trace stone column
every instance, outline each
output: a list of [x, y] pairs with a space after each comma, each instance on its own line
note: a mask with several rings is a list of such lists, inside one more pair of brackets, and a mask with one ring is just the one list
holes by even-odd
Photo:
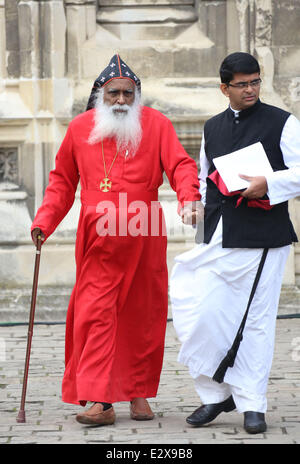
[[253, 53], [254, 49], [255, 8], [255, 0], [227, 0], [227, 36], [229, 53], [232, 51], [240, 51]]
[[[29, 265], [32, 259], [32, 244], [30, 236], [30, 227], [32, 218], [42, 201], [50, 170], [54, 167], [54, 159], [59, 145], [65, 133], [66, 126], [71, 118], [72, 96], [71, 84], [66, 77], [65, 55], [66, 51], [66, 20], [63, 0], [0, 0], [0, 83], [1, 87], [0, 100], [1, 111], [0, 120], [0, 212], [5, 224], [0, 232], [0, 276], [1, 286], [30, 285], [32, 281], [32, 270]], [[64, 275], [50, 276], [57, 259], [55, 246], [46, 244], [43, 261], [48, 270], [42, 273], [41, 284], [51, 284], [55, 279], [62, 284], [71, 280]], [[73, 236], [65, 238], [64, 232], [61, 236], [62, 247], [66, 249], [65, 242], [70, 241], [65, 260], [73, 272], [74, 268], [73, 261], [68, 261], [73, 255]], [[71, 224], [75, 228], [76, 220]]]
[[66, 32], [66, 24], [63, 0], [20, 0], [17, 7], [18, 15], [18, 35], [22, 38], [19, 49], [20, 53], [20, 66], [21, 76], [26, 78], [35, 77], [40, 78], [59, 77], [63, 77], [65, 73], [65, 54]]
[[96, 31], [96, 0], [65, 0], [66, 10], [67, 32], [67, 70], [68, 76], [78, 82], [82, 76], [81, 51], [83, 44], [94, 36]]
[[227, 44], [227, 53], [229, 54], [241, 50], [240, 37], [240, 25], [239, 16], [236, 4], [236, 0], [227, 0], [226, 5], [226, 14]]
[[5, 22], [6, 52], [6, 59], [7, 73], [8, 77], [14, 78], [18, 78], [20, 74], [20, 67], [19, 44], [18, 19], [17, 0], [4, 0], [5, 10]]
[[4, 0], [0, 0], [0, 79], [2, 79], [6, 78], [7, 74], [6, 69], [6, 45], [5, 24], [5, 2]]
[[25, 78], [38, 77], [39, 73], [38, 71], [39, 65], [39, 6], [37, 2], [30, 0], [20, 0], [17, 7], [18, 15], [18, 35], [22, 38], [19, 43], [20, 65], [20, 75]]
[[[22, 79], [18, 81], [18, 93], [20, 98], [32, 117], [31, 126], [31, 131], [26, 138], [21, 150], [22, 156], [30, 158], [32, 163], [32, 155], [34, 155], [34, 165], [30, 168], [34, 170], [34, 182], [30, 181], [29, 189], [33, 189], [35, 201], [33, 213], [41, 203], [49, 171], [44, 167], [49, 165], [47, 158], [51, 158], [51, 166], [59, 142], [56, 136], [57, 127], [56, 116], [61, 115], [65, 116], [66, 102], [70, 95], [69, 84], [65, 78], [66, 24], [63, 0], [19, 0], [18, 5], [18, 33], [21, 38], [19, 50], [20, 74]], [[24, 175], [26, 178], [29, 166], [25, 165]]]

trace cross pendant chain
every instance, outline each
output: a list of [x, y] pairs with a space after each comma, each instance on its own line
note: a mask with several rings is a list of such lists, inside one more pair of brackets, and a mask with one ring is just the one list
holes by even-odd
[[116, 159], [118, 154], [118, 149], [107, 173], [106, 168], [106, 166], [104, 154], [103, 141], [102, 142], [102, 155], [104, 171], [105, 176], [101, 182], [100, 185], [100, 190], [103, 192], [107, 192], [111, 190], [112, 184], [112, 183], [108, 176], [109, 176], [110, 173], [114, 163]]

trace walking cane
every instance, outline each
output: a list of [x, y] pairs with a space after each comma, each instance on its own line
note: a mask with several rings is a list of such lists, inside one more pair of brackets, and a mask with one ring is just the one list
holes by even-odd
[[21, 402], [19, 413], [16, 419], [18, 423], [26, 423], [25, 412], [25, 402], [27, 386], [29, 365], [30, 360], [31, 344], [32, 340], [35, 311], [37, 291], [40, 260], [41, 250], [41, 237], [40, 233], [37, 237], [36, 255], [34, 273], [31, 303], [29, 322], [27, 340], [27, 348], [26, 355], [24, 372], [22, 393]]

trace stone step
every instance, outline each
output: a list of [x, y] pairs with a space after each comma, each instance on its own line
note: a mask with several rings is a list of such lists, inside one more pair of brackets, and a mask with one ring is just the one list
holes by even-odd
[[106, 23], [113, 24], [120, 23], [133, 24], [135, 25], [139, 23], [160, 23], [160, 27], [164, 27], [164, 23], [171, 22], [177, 23], [184, 22], [193, 22], [197, 20], [198, 16], [194, 7], [190, 5], [178, 5], [175, 7], [170, 7], [166, 5], [161, 5], [160, 8], [153, 8], [153, 6], [144, 5], [139, 7], [131, 6], [127, 8], [118, 7], [113, 5], [111, 6], [107, 6], [100, 9], [97, 14], [97, 21], [101, 24]]
[[[66, 318], [67, 309], [72, 290], [72, 287], [41, 287], [38, 288], [35, 317], [35, 322], [65, 322]], [[28, 323], [30, 310], [32, 289], [28, 287], [20, 288], [0, 289], [0, 323], [15, 323], [17, 322]], [[300, 288], [292, 286], [283, 286], [281, 294], [278, 313], [279, 317], [300, 317]], [[171, 318], [171, 309], [170, 307], [168, 317]]]
[[300, 315], [300, 287], [296, 286], [291, 286], [287, 285], [282, 287], [279, 305], [279, 315], [295, 314]]
[[[40, 286], [37, 293], [35, 317], [35, 321], [65, 321], [68, 304], [72, 290], [72, 287], [46, 287]], [[31, 304], [32, 288], [30, 287], [24, 287], [22, 288], [0, 289], [0, 322], [29, 322], [29, 317]]]

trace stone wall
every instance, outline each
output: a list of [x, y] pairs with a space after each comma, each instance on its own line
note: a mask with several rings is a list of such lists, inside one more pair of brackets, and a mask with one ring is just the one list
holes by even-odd
[[[287, 108], [300, 118], [300, 37], [298, 31], [300, 16], [300, 3], [292, 0], [140, 0], [0, 0], [0, 212], [5, 223], [0, 236], [0, 281], [7, 286], [30, 285], [32, 277], [32, 246], [29, 231], [29, 224], [42, 200], [50, 169], [54, 166], [55, 154], [71, 118], [85, 109], [93, 81], [107, 64], [112, 55], [118, 52], [142, 79], [142, 91], [145, 104], [155, 107], [170, 117], [185, 148], [197, 160], [203, 125], [208, 118], [226, 107], [227, 101], [218, 89], [218, 68], [225, 54], [239, 50], [248, 51], [257, 55], [262, 66], [263, 87], [262, 96], [266, 102]], [[77, 195], [74, 207], [44, 248], [43, 255], [41, 285], [72, 285], [74, 278], [74, 240], [80, 203]], [[169, 263], [178, 250], [191, 245], [191, 229], [183, 227], [171, 213], [176, 210], [176, 197], [165, 185], [160, 194], [169, 222]], [[300, 274], [300, 256], [297, 245], [291, 255], [286, 275], [286, 283], [294, 284]], [[291, 212], [300, 236], [300, 207], [297, 200], [291, 203]], [[56, 267], [58, 249], [64, 266]]]

